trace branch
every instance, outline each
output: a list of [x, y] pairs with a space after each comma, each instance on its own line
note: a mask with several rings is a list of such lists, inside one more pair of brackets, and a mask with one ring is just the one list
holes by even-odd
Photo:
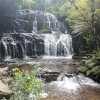
[[94, 33], [94, 29], [92, 25], [86, 18], [83, 13], [79, 10], [78, 6], [75, 4], [75, 0], [67, 0], [72, 4], [73, 4], [75, 8], [81, 15], [84, 19], [85, 22], [90, 26]]

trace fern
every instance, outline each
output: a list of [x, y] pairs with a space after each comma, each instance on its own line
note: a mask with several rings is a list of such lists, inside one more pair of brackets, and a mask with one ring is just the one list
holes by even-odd
[[87, 77], [88, 76], [91, 74], [91, 70], [88, 70], [86, 73]]

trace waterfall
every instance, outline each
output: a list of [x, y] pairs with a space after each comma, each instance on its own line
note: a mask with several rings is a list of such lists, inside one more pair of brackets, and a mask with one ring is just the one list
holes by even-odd
[[[17, 13], [17, 20], [15, 20], [16, 24], [18, 24], [17, 27], [15, 25], [14, 33], [4, 33], [1, 41], [0, 42], [0, 49], [1, 47], [0, 54], [0, 58], [27, 58], [45, 56], [51, 57], [49, 56], [62, 57], [67, 57], [73, 54], [72, 41], [71, 35], [69, 34], [67, 34], [67, 29], [63, 23], [58, 20], [55, 16], [49, 13], [41, 11], [34, 10], [30, 10], [26, 9], [24, 10], [19, 10]], [[51, 33], [43, 33], [39, 34], [39, 30], [40, 32], [42, 30], [50, 30]], [[16, 30], [17, 29], [19, 30]], [[30, 32], [32, 33], [29, 33]]]
[[44, 37], [45, 52], [45, 55], [48, 56], [66, 56], [64, 57], [69, 56], [73, 54], [72, 43], [72, 39], [70, 35], [68, 34], [64, 35], [66, 34], [54, 35], [56, 34], [48, 34], [44, 35], [45, 39]]
[[[34, 10], [30, 10], [26, 9], [24, 10], [19, 10], [17, 13], [18, 18], [20, 25], [19, 24], [16, 26], [20, 26], [19, 30], [20, 32], [24, 32], [27, 31], [27, 32], [29, 31], [35, 33], [37, 33], [41, 30], [46, 29], [51, 31], [51, 33], [67, 33], [67, 31], [65, 27], [62, 22], [58, 21], [58, 19], [53, 15], [49, 13], [41, 11]], [[33, 28], [32, 29], [30, 28], [29, 27], [29, 26]], [[32, 26], [31, 24], [32, 22]]]
[[37, 20], [35, 16], [35, 21], [33, 21], [33, 28], [32, 33], [37, 33]]

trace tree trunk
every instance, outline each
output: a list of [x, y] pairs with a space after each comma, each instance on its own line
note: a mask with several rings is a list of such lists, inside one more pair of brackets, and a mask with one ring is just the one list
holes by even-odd
[[99, 41], [97, 37], [98, 35], [96, 30], [95, 19], [95, 0], [90, 0], [91, 2], [91, 11], [92, 15], [91, 16], [92, 20], [91, 18], [92, 25], [93, 31], [92, 29], [95, 40], [96, 46], [96, 50], [100, 51], [99, 45]]

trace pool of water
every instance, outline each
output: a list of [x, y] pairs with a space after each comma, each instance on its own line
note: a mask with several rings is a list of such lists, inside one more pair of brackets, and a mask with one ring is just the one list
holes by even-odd
[[100, 84], [99, 84], [95, 82], [91, 79], [82, 74], [78, 73], [76, 69], [80, 66], [80, 61], [75, 60], [71, 59], [61, 58], [57, 59], [59, 58], [45, 59], [41, 58], [35, 58], [33, 59], [24, 59], [19, 61], [19, 60], [14, 63], [2, 64], [0, 65], [3, 66], [7, 66], [12, 68], [14, 67], [18, 67], [22, 70], [26, 70], [30, 71], [34, 70], [34, 67], [31, 66], [35, 65], [38, 66], [43, 70], [47, 71], [48, 72], [59, 72], [59, 74], [55, 80], [54, 81], [46, 82], [45, 83], [44, 90], [45, 94], [45, 98], [41, 98], [41, 100], [100, 100]]

